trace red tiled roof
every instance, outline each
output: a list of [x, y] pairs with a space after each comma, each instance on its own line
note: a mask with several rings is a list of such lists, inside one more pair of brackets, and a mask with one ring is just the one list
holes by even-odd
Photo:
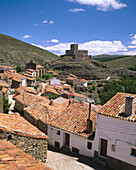
[[5, 70], [13, 69], [13, 67], [5, 66], [0, 65], [0, 69], [7, 69]]
[[88, 97], [85, 96], [77, 93], [73, 93], [74, 95], [79, 97], [86, 98]]
[[77, 76], [73, 74], [70, 74], [70, 76], [77, 78]]
[[77, 78], [74, 77], [68, 77], [67, 80], [73, 80]]
[[36, 94], [36, 92], [28, 87], [22, 86], [18, 88], [17, 87], [16, 92], [21, 93], [25, 92], [23, 91], [25, 90], [27, 92], [31, 93]]
[[54, 89], [50, 86], [46, 86], [46, 87], [42, 92], [42, 94], [46, 93], [45, 94], [48, 92], [55, 94], [59, 96], [59, 93]]
[[6, 93], [8, 89], [9, 88], [3, 87], [2, 90], [3, 93]]
[[118, 92], [116, 95], [105, 104], [104, 103], [103, 107], [99, 109], [98, 113], [102, 115], [108, 116], [121, 119], [123, 120], [132, 121], [136, 122], [136, 101], [135, 103], [134, 110], [135, 108], [135, 115], [132, 119], [130, 115], [130, 117], [126, 117], [122, 115], [125, 114], [125, 103], [126, 97], [127, 95], [132, 96], [134, 96], [135, 100], [136, 100], [136, 95], [132, 94]]
[[37, 69], [44, 68], [43, 66], [39, 65], [37, 65]]
[[50, 101], [47, 99], [41, 96], [39, 96], [25, 92], [23, 93], [19, 94], [21, 95], [16, 96], [15, 100], [20, 102], [26, 106], [29, 106], [36, 102], [41, 102], [48, 103], [48, 105]]
[[27, 71], [33, 72], [37, 72], [35, 70], [31, 69], [27, 69]]
[[[49, 123], [50, 125], [66, 131], [69, 132], [88, 138], [93, 132], [89, 133], [86, 132], [87, 123], [87, 119], [89, 114], [89, 108], [85, 108], [78, 102], [74, 102], [76, 103], [71, 104], [67, 107], [60, 113], [59, 113], [51, 119], [50, 118]], [[96, 111], [93, 109], [92, 109], [90, 118], [93, 122], [95, 128], [96, 120]]]
[[23, 136], [28, 136], [34, 138], [43, 138], [47, 139], [48, 137], [38, 129], [27, 121], [22, 117], [18, 114], [14, 114], [12, 115], [0, 113], [0, 129], [3, 131], [5, 131], [17, 134]]
[[9, 86], [9, 85], [6, 81], [0, 80], [0, 86], [10, 87]]
[[26, 77], [18, 73], [11, 73], [10, 75], [13, 77], [15, 77], [22, 80], [22, 79], [26, 79]]
[[47, 166], [42, 163], [34, 158], [30, 155], [17, 148], [17, 147], [8, 141], [4, 140], [0, 140], [0, 169], [5, 170], [7, 169], [14, 170], [20, 169], [21, 170], [33, 169], [38, 170], [51, 170]]
[[85, 83], [87, 81], [85, 79], [81, 79], [81, 81]]

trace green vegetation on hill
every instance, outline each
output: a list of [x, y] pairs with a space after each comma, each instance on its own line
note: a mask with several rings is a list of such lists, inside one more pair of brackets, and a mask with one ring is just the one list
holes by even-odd
[[93, 59], [103, 62], [106, 62], [118, 59], [127, 58], [125, 57], [129, 57], [131, 56], [119, 55], [113, 55], [101, 54], [103, 55], [98, 55], [93, 57]]
[[15, 66], [19, 65], [23, 67], [31, 59], [33, 59], [36, 63], [40, 64], [44, 64], [46, 62], [50, 62], [58, 59], [59, 57], [56, 55], [47, 51], [32, 45], [26, 43], [9, 36], [1, 34], [0, 35], [0, 65], [4, 65]]
[[114, 81], [106, 83], [103, 87], [103, 88], [102, 92], [99, 93], [99, 97], [101, 101], [101, 103], [102, 105], [106, 103], [109, 100], [118, 92], [123, 92], [127, 93], [136, 94], [136, 78], [134, 78], [132, 79], [127, 77], [127, 79], [124, 79], [120, 81]]

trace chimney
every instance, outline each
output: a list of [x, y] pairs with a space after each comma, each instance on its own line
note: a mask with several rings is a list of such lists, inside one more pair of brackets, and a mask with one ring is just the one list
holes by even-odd
[[53, 99], [50, 100], [50, 105], [53, 106], [54, 104], [53, 103]]
[[126, 98], [125, 109], [125, 115], [128, 116], [132, 116], [132, 118], [135, 114], [134, 105], [134, 96], [128, 96], [127, 94]]
[[87, 125], [86, 130], [88, 133], [93, 132], [94, 128], [93, 129], [94, 124], [93, 126], [93, 122], [90, 118], [91, 112], [91, 105], [92, 103], [90, 101], [89, 106], [89, 116], [87, 120]]
[[3, 94], [1, 90], [0, 93], [0, 113], [3, 113]]

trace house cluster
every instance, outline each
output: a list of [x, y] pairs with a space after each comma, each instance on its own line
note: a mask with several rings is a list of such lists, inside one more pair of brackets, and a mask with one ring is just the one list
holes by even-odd
[[[17, 166], [19, 167], [28, 166], [27, 159], [31, 166], [39, 167], [47, 169], [41, 162], [45, 162], [47, 158], [47, 146], [48, 144], [64, 152], [69, 152], [77, 155], [80, 154], [93, 158], [93, 160], [109, 167], [113, 167], [116, 169], [135, 169], [136, 165], [136, 95], [123, 93], [118, 93], [103, 106], [94, 104], [93, 101], [82, 95], [74, 92], [76, 91], [72, 86], [73, 84], [88, 83], [83, 79], [79, 79], [74, 75], [70, 74], [66, 81], [66, 84], [55, 77], [49, 80], [49, 83], [42, 87], [42, 89], [37, 95], [37, 92], [27, 86], [27, 76], [31, 78], [41, 77], [45, 72], [44, 68], [30, 61], [30, 62], [26, 64], [25, 70], [21, 73], [17, 73], [13, 68], [6, 66], [0, 66], [1, 77], [0, 84], [0, 89], [4, 94], [4, 90], [14, 86], [16, 90], [16, 94], [13, 99], [15, 100], [14, 113], [10, 114], [3, 114], [2, 92], [0, 95], [0, 155], [7, 155], [5, 156], [0, 156], [0, 167], [5, 167], [4, 161], [7, 160], [9, 166]], [[15, 85], [18, 79], [23, 83], [19, 86]], [[57, 97], [51, 99], [48, 97], [54, 95]], [[35, 164], [30, 164], [33, 160]], [[18, 164], [15, 161], [20, 160]], [[4, 147], [7, 145], [9, 149]], [[25, 165], [21, 165], [23, 161]], [[19, 153], [19, 155], [13, 153]], [[25, 77], [26, 81], [24, 81]]]

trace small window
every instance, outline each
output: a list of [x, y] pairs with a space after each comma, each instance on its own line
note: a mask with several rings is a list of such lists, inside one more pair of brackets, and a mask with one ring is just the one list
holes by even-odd
[[112, 151], [115, 152], [115, 145], [112, 145]]
[[72, 147], [72, 152], [77, 153], [75, 154], [79, 154], [79, 149]]
[[92, 143], [90, 142], [87, 143], [87, 148], [91, 150], [92, 148]]
[[131, 153], [131, 155], [136, 157], [136, 149], [132, 148]]
[[55, 141], [55, 146], [56, 148], [60, 148], [60, 143]]
[[57, 133], [57, 135], [60, 135], [60, 130], [58, 130]]

